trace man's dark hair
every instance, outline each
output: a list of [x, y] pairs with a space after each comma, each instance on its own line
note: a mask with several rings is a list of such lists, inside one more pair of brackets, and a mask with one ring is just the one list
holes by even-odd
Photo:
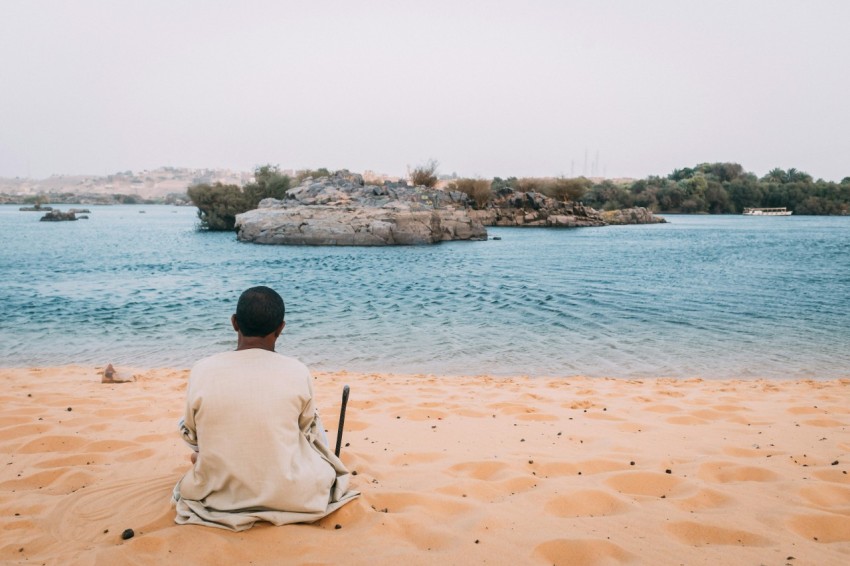
[[235, 316], [242, 335], [248, 337], [261, 337], [272, 333], [283, 322], [285, 314], [285, 307], [284, 302], [280, 295], [271, 288], [263, 286], [256, 286], [248, 289], [242, 293], [238, 301]]

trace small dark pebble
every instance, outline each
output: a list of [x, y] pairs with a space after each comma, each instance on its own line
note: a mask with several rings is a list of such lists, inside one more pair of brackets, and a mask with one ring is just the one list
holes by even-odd
[[666, 469], [665, 472], [667, 474], [672, 474], [672, 470], [670, 469]]
[[24, 548], [22, 547], [20, 548], [19, 548], [18, 552], [23, 552], [24, 550]]
[[104, 534], [105, 534], [109, 533], [109, 529], [108, 528], [104, 530], [103, 533]]
[[532, 460], [528, 460], [529, 465], [530, 464], [532, 464], [535, 462]]
[[635, 462], [634, 461], [630, 461], [630, 466], [634, 466], [635, 464]]
[[397, 420], [398, 419], [402, 418], [400, 416], [396, 416]]
[[28, 397], [32, 397], [32, 394], [31, 393], [26, 396]]
[[20, 516], [20, 513], [15, 513], [15, 516]]
[[834, 466], [839, 464], [839, 461], [837, 460], [835, 461], [834, 461], [830, 464]]
[[473, 542], [475, 542], [475, 544], [479, 544], [480, 540], [479, 542], [479, 539], [477, 539]]
[[69, 412], [71, 412], [72, 411], [72, 407], [68, 407], [67, 410]]
[[666, 499], [666, 495], [661, 495], [660, 498], [665, 499]]
[[135, 533], [133, 529], [126, 529], [122, 532], [121, 536], [122, 540], [126, 540], [130, 539], [134, 537]]
[[525, 439], [524, 438], [519, 441], [521, 442], [525, 442]]
[[788, 560], [793, 560], [796, 558], [792, 556], [789, 556], [785, 559]]
[[336, 524], [334, 528], [337, 529], [341, 529], [342, 527], [342, 525], [340, 524]]
[[346, 444], [345, 442], [345, 447], [349, 447], [350, 445], [351, 444], [347, 442]]
[[358, 472], [355, 470], [354, 470], [350, 473], [354, 476], [358, 475]]

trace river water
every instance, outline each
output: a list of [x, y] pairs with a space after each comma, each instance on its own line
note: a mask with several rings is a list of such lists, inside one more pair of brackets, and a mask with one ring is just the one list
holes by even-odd
[[199, 233], [194, 208], [161, 206], [93, 206], [88, 221], [40, 223], [38, 213], [19, 212], [17, 206], [0, 206], [0, 364], [6, 366], [77, 364], [189, 367], [197, 358], [235, 346], [235, 335], [228, 323], [241, 290], [261, 283], [279, 290], [287, 304], [287, 325], [277, 350], [297, 357], [316, 369], [410, 373], [628, 377], [657, 376], [720, 378], [850, 377], [850, 217], [669, 216], [669, 224], [575, 229], [489, 228], [500, 240], [443, 243], [435, 246], [367, 248], [261, 246], [236, 242], [233, 233]]

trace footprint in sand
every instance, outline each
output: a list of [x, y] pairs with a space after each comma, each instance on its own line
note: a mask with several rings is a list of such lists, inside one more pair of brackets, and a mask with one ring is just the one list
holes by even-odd
[[835, 485], [816, 485], [809, 487], [805, 487], [800, 490], [800, 495], [809, 502], [815, 506], [827, 509], [841, 510], [843, 507], [850, 515], [850, 488], [847, 488]]
[[613, 515], [623, 513], [628, 509], [628, 505], [621, 500], [601, 490], [581, 490], [575, 492], [554, 497], [547, 502], [544, 509], [547, 513], [559, 517], [591, 517]]
[[770, 470], [763, 468], [752, 466], [741, 466], [733, 463], [725, 462], [709, 462], [700, 466], [698, 473], [698, 477], [705, 481], [719, 483], [744, 482], [769, 482], [776, 481], [779, 476]]
[[844, 514], [838, 515], [831, 514], [827, 515], [794, 515], [789, 522], [789, 527], [802, 537], [822, 543], [850, 542], [850, 516]]
[[39, 437], [24, 444], [15, 451], [19, 453], [29, 454], [42, 453], [65, 452], [79, 452], [83, 446], [89, 442], [85, 439], [77, 436], [59, 435], [48, 435]]
[[379, 511], [386, 509], [388, 513], [398, 514], [400, 513], [423, 514], [433, 519], [445, 519], [456, 517], [462, 513], [468, 512], [476, 508], [476, 504], [451, 497], [434, 494], [423, 494], [415, 492], [389, 492], [385, 491], [367, 494], [366, 502]]
[[452, 484], [438, 489], [437, 492], [458, 496], [468, 496], [480, 501], [492, 501], [500, 498], [527, 491], [534, 488], [538, 481], [537, 477], [518, 473], [504, 462], [474, 461], [454, 465], [447, 469], [449, 475], [466, 478], [459, 481], [453, 481]]
[[618, 564], [632, 563], [637, 557], [633, 554], [628, 552], [621, 547], [609, 541], [597, 539], [554, 539], [542, 543], [536, 546], [533, 552], [534, 556], [551, 564], [588, 565]]
[[671, 475], [652, 472], [641, 472], [637, 471], [615, 475], [605, 480], [605, 483], [620, 492], [632, 495], [639, 495], [660, 497], [669, 495], [683, 481]]
[[490, 480], [488, 481], [503, 479], [510, 475], [510, 466], [504, 462], [490, 461], [471, 461], [453, 465], [447, 470], [454, 475], [468, 477], [478, 480]]
[[405, 466], [435, 462], [447, 457], [446, 453], [426, 452], [420, 453], [406, 453], [395, 457], [389, 462], [394, 466]]
[[0, 483], [0, 489], [5, 491], [26, 490], [37, 490], [41, 493], [52, 495], [65, 495], [80, 489], [93, 481], [94, 475], [88, 472], [66, 467], [45, 470], [34, 473], [23, 473], [20, 477]]
[[732, 529], [695, 522], [687, 521], [680, 521], [666, 525], [666, 529], [682, 542], [691, 546], [714, 546], [718, 545], [739, 546], [753, 546], [757, 547], [768, 546], [776, 542], [754, 533], [738, 529]]
[[833, 469], [823, 470], [813, 472], [813, 476], [824, 481], [843, 484], [850, 484], [850, 474], [845, 470], [834, 468]]
[[685, 511], [691, 512], [708, 509], [715, 509], [725, 506], [731, 499], [731, 498], [719, 492], [708, 489], [702, 489], [694, 495], [676, 502], [676, 506]]

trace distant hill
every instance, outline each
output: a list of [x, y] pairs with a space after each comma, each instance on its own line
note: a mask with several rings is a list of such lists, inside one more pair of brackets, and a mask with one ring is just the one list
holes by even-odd
[[137, 172], [127, 171], [105, 176], [79, 175], [53, 175], [45, 179], [11, 178], [0, 178], [0, 193], [10, 195], [62, 194], [67, 193], [97, 195], [117, 194], [134, 195], [144, 199], [160, 198], [170, 194], [185, 193], [190, 185], [201, 183], [212, 184], [218, 182], [243, 186], [253, 178], [253, 172], [240, 172], [223, 169], [198, 169], [164, 167], [156, 169]]

